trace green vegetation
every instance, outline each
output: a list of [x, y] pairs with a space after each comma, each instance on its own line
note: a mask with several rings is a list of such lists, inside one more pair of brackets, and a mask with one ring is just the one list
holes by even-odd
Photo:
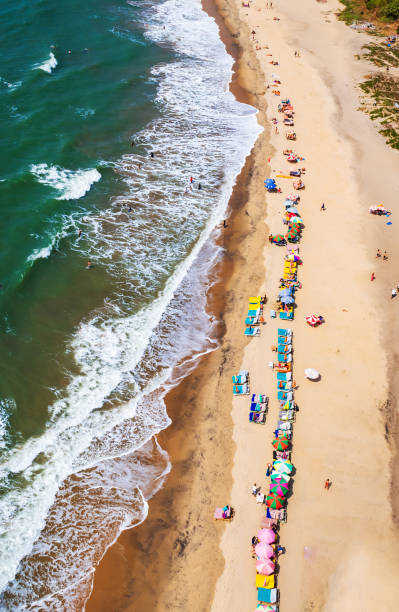
[[[399, 0], [340, 0], [345, 7], [338, 17], [350, 25], [355, 21], [365, 21], [373, 23], [379, 29], [392, 31], [396, 32], [399, 27], [397, 22], [399, 19]], [[394, 25], [394, 30], [391, 29]]]
[[[376, 66], [381, 67], [395, 67], [399, 66], [399, 47], [389, 47], [385, 44], [367, 44], [362, 47], [366, 51], [361, 57], [375, 64]], [[358, 60], [361, 58], [357, 56]]]
[[373, 101], [372, 105], [367, 105], [361, 107], [373, 120], [378, 120], [381, 126], [380, 133], [386, 138], [386, 142], [394, 149], [399, 149], [399, 82], [395, 79], [384, 74], [375, 74], [370, 76], [367, 80], [359, 85], [362, 91], [369, 96]]

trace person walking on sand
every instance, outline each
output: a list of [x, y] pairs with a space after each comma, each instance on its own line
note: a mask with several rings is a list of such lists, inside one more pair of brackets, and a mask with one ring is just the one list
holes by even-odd
[[371, 277], [371, 281], [374, 281], [375, 279], [376, 278], [374, 273], [372, 273]]
[[388, 260], [388, 256], [386, 251], [384, 251], [383, 258], [383, 260]]
[[391, 292], [391, 299], [395, 297], [397, 294], [397, 292], [395, 288], [393, 288]]
[[377, 258], [380, 258], [381, 257], [381, 253], [380, 249], [378, 249], [376, 255]]
[[328, 477], [325, 481], [324, 486], [325, 490], [329, 490], [332, 484], [332, 482]]
[[325, 211], [326, 209], [325, 205], [323, 202], [322, 205], [320, 209], [321, 211]]
[[252, 490], [251, 491], [253, 496], [256, 496], [258, 492], [258, 488], [256, 483], [254, 483], [252, 487]]

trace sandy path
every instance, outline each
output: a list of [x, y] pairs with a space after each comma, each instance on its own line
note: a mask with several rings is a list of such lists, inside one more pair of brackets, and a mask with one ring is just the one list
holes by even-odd
[[[293, 149], [306, 158], [305, 190], [299, 205], [305, 224], [300, 250], [304, 263], [298, 274], [304, 288], [298, 293], [298, 306], [294, 323], [295, 376], [300, 385], [295, 397], [300, 409], [295, 426], [293, 461], [297, 471], [288, 510], [288, 522], [281, 530], [281, 541], [288, 549], [281, 561], [279, 583], [282, 611], [325, 610], [392, 610], [396, 608], [398, 560], [397, 534], [392, 523], [390, 503], [390, 450], [384, 435], [383, 405], [388, 395], [387, 360], [382, 343], [378, 292], [369, 280], [374, 267], [375, 223], [364, 214], [371, 202], [391, 200], [398, 188], [393, 179], [399, 156], [388, 149], [367, 117], [358, 112], [355, 85], [362, 68], [351, 58], [360, 41], [358, 36], [326, 13], [338, 7], [331, 3], [320, 5], [310, 0], [287, 4], [280, 2], [289, 15], [265, 9], [265, 2], [252, 2], [250, 10], [240, 7], [240, 16], [249, 26], [240, 28], [240, 43], [254, 29], [260, 50], [257, 54], [265, 75], [278, 74], [282, 79], [281, 94], [292, 99], [295, 110], [295, 130], [299, 137]], [[233, 400], [234, 440], [237, 446], [233, 475], [234, 480], [231, 501], [238, 514], [223, 536], [222, 547], [227, 565], [217, 585], [212, 611], [242, 611], [256, 608], [255, 569], [250, 553], [250, 539], [257, 530], [262, 512], [248, 493], [253, 480], [267, 488], [263, 470], [272, 453], [270, 444], [278, 410], [275, 389], [275, 378], [267, 366], [272, 357], [270, 346], [275, 343], [278, 323], [268, 320], [261, 337], [252, 341], [246, 349], [242, 366], [251, 372], [251, 391], [271, 394], [271, 405], [266, 427], [250, 425], [247, 420], [248, 400]], [[266, 283], [253, 289], [253, 294], [265, 291], [273, 302], [283, 262], [283, 249], [265, 247]], [[283, 199], [282, 195], [263, 196], [267, 206], [266, 222], [273, 231], [279, 231]], [[289, 169], [281, 151], [287, 144], [280, 124], [280, 134], [271, 137], [277, 152], [270, 165], [274, 171]], [[322, 313], [328, 323], [316, 330], [305, 327], [304, 315]], [[322, 379], [317, 385], [304, 381], [303, 370], [312, 365], [322, 373]], [[271, 94], [272, 86], [267, 94], [269, 117], [281, 117], [276, 110], [279, 99]], [[291, 181], [279, 179], [284, 195], [292, 191]], [[323, 481], [328, 476], [334, 481], [330, 492], [323, 491]], [[281, 65], [271, 67], [267, 53], [272, 53]], [[326, 203], [327, 212], [319, 212], [322, 201]], [[300, 48], [301, 58], [294, 58], [295, 49]], [[309, 550], [309, 558], [304, 559], [304, 546]]]

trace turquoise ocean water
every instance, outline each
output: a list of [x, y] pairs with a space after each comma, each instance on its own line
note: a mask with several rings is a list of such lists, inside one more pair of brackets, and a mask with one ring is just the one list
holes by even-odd
[[162, 399], [174, 366], [213, 348], [212, 322], [204, 310], [209, 268], [221, 254], [212, 244], [214, 229], [224, 213], [234, 180], [259, 131], [253, 108], [237, 103], [228, 91], [232, 62], [220, 41], [214, 22], [202, 11], [199, 0], [169, 0], [165, 2], [5, 0], [0, 5], [0, 26], [3, 50], [0, 60], [0, 104], [2, 120], [0, 178], [1, 233], [0, 284], [0, 540], [0, 610], [64, 610], [81, 608], [90, 591], [93, 568], [120, 531], [145, 520], [148, 499], [162, 483], [170, 466], [166, 455], [151, 438], [169, 423]]

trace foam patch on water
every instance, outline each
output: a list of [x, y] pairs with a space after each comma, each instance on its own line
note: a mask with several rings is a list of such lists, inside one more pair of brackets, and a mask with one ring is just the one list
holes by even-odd
[[14, 83], [8, 82], [5, 78], [1, 77], [0, 78], [0, 85], [8, 89], [10, 92], [13, 91], [22, 85], [22, 81], [17, 81]]
[[[73, 473], [97, 469], [104, 460], [111, 463], [132, 452], [169, 424], [162, 397], [176, 363], [184, 362], [187, 368], [194, 367], [197, 356], [218, 346], [212, 339], [213, 321], [205, 311], [209, 270], [222, 254], [210, 239], [216, 225], [223, 219], [234, 182], [260, 130], [253, 107], [237, 103], [228, 88], [233, 60], [226, 53], [214, 21], [203, 12], [199, 0], [169, 0], [165, 3], [146, 7], [142, 14], [149, 38], [176, 51], [176, 60], [153, 68], [151, 78], [159, 82], [156, 100], [160, 116], [134, 137], [141, 149], [148, 149], [145, 156], [134, 153], [125, 156], [114, 166], [126, 183], [126, 194], [112, 202], [107, 210], [83, 218], [85, 245], [91, 260], [107, 267], [115, 282], [115, 290], [102, 309], [83, 320], [69, 344], [79, 374], [73, 373], [65, 390], [55, 390], [55, 401], [48, 409], [48, 426], [43, 434], [1, 454], [0, 465], [5, 482], [10, 475], [25, 483], [21, 489], [9, 488], [0, 500], [0, 523], [3, 527], [0, 555], [0, 588], [15, 576], [20, 560], [26, 555], [14, 582], [9, 584], [4, 596], [16, 604], [42, 610], [57, 609], [51, 602], [54, 592], [62, 593], [64, 604], [58, 599], [58, 610], [85, 595], [65, 585], [63, 575], [69, 576], [69, 585], [77, 585], [98, 561], [97, 540], [104, 549], [103, 532], [112, 531], [113, 512], [103, 514], [98, 527], [89, 520], [93, 509], [89, 500], [80, 523], [71, 522], [72, 510], [62, 511], [63, 502], [56, 492]], [[93, 170], [72, 171], [37, 163], [31, 170], [40, 182], [59, 191], [61, 199], [70, 199], [71, 182], [78, 180], [72, 192], [85, 194], [97, 175], [85, 175]], [[118, 530], [128, 527], [145, 514], [144, 498], [136, 498], [134, 514], [122, 511], [123, 519], [117, 519]], [[89, 565], [81, 565], [81, 550], [67, 545], [82, 537]], [[42, 548], [58, 561], [39, 564], [37, 552]], [[48, 527], [55, 515], [59, 528], [53, 533]], [[107, 507], [112, 501], [104, 494], [100, 506]], [[105, 487], [110, 474], [103, 472]], [[152, 160], [147, 154], [152, 150], [156, 154]], [[71, 245], [81, 252], [82, 244]]]
[[58, 64], [57, 60], [53, 52], [50, 52], [49, 57], [47, 60], [40, 64], [37, 64], [33, 67], [36, 69], [40, 69], [48, 73], [52, 73], [52, 72], [56, 67]]
[[58, 166], [52, 166], [45, 163], [31, 165], [30, 170], [39, 182], [60, 192], [60, 195], [56, 198], [59, 200], [65, 200], [78, 199], [84, 196], [90, 189], [92, 185], [101, 179], [101, 174], [97, 169], [77, 170], [71, 170], [62, 168]]
[[79, 107], [75, 109], [75, 112], [76, 114], [84, 119], [86, 119], [89, 117], [94, 115], [95, 114], [95, 110], [91, 108]]

